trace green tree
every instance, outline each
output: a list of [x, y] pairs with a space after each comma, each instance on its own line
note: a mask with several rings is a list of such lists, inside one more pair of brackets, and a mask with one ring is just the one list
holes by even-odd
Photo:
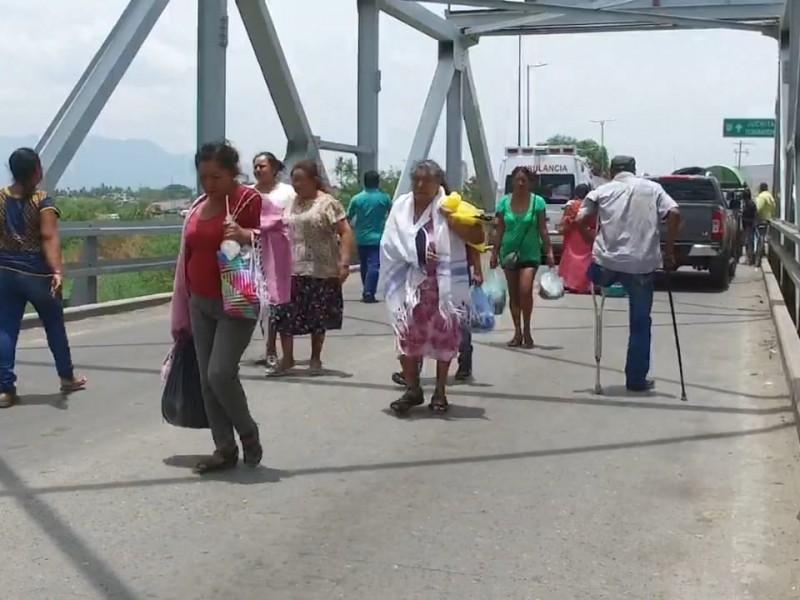
[[[334, 181], [332, 182], [334, 186], [334, 195], [338, 198], [346, 209], [353, 197], [363, 189], [363, 183], [359, 180], [356, 162], [353, 158], [337, 157], [334, 169]], [[391, 168], [380, 172], [381, 180], [381, 189], [392, 197], [400, 178], [400, 171]]]
[[187, 198], [191, 198], [195, 195], [193, 189], [187, 186], [178, 184], [172, 184], [165, 187], [162, 191], [164, 200], [178, 200]]
[[577, 154], [585, 159], [594, 173], [597, 175], [604, 175], [608, 173], [609, 165], [609, 158], [607, 149], [599, 144], [596, 140], [590, 139], [579, 140], [570, 136], [560, 134], [551, 137], [546, 140], [543, 145], [572, 145], [576, 146]]

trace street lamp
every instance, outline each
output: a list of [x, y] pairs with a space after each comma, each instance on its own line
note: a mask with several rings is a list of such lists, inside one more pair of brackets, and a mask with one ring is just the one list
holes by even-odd
[[600, 142], [602, 147], [605, 148], [605, 127], [606, 123], [614, 122], [618, 119], [603, 119], [601, 120], [591, 120], [588, 122], [600, 125], [601, 133], [601, 140]]
[[527, 145], [531, 146], [531, 121], [532, 117], [531, 104], [531, 93], [530, 76], [533, 69], [541, 68], [549, 65], [545, 62], [539, 62], [539, 63], [527, 65], [526, 74], [526, 89], [527, 95], [526, 99], [527, 119]]
[[[602, 119], [600, 120], [590, 120], [589, 123], [599, 124], [601, 131], [601, 138], [600, 143], [602, 151], [605, 155], [606, 159], [610, 161], [607, 150], [605, 146], [605, 127], [606, 123], [614, 122], [618, 119]], [[608, 164], [604, 165], [607, 169]]]
[[517, 92], [518, 108], [517, 120], [518, 130], [517, 147], [522, 146], [522, 60], [523, 54], [522, 35], [518, 35], [518, 59], [517, 80], [518, 88]]

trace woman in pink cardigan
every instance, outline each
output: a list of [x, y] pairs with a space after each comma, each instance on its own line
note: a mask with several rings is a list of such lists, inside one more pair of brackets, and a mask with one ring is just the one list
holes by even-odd
[[[246, 397], [238, 376], [238, 364], [250, 341], [256, 321], [228, 316], [224, 311], [219, 273], [215, 257], [223, 237], [246, 243], [254, 233], [260, 239], [262, 272], [258, 273], [262, 314], [268, 314], [268, 305], [286, 303], [290, 299], [291, 253], [288, 233], [280, 216], [269, 202], [263, 202], [259, 193], [238, 183], [238, 153], [227, 144], [208, 144], [199, 151], [196, 160], [206, 194], [197, 199], [186, 217], [173, 288], [171, 330], [173, 341], [193, 339], [198, 362], [204, 403], [215, 447], [214, 454], [200, 459], [194, 470], [201, 474], [236, 467], [240, 453], [233, 432], [238, 432], [246, 465], [253, 467], [259, 464], [263, 455], [258, 428], [250, 413]], [[220, 203], [245, 207], [232, 223], [222, 219]]]

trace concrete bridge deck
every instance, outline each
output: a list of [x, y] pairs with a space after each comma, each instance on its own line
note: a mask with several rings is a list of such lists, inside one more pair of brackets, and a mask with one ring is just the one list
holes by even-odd
[[345, 329], [330, 335], [324, 357], [330, 371], [325, 377], [265, 381], [252, 362], [263, 350], [261, 339], [254, 340], [242, 372], [265, 443], [265, 467], [200, 479], [189, 472], [187, 456], [209, 451], [209, 433], [175, 429], [161, 422], [159, 368], [169, 345], [166, 307], [69, 324], [75, 361], [90, 380], [89, 389], [64, 401], [53, 392], [57, 381], [41, 330], [24, 332], [18, 357], [22, 405], [0, 412], [0, 533], [4, 599], [357, 599], [726, 600], [798, 598], [800, 564], [798, 438], [763, 284], [758, 273], [743, 267], [727, 293], [705, 292], [691, 273], [681, 277], [676, 295], [690, 402], [681, 404], [667, 294], [659, 292], [655, 307], [653, 372], [658, 388], [649, 397], [626, 394], [621, 373], [627, 332], [626, 299], [608, 301], [604, 370], [605, 397], [593, 396], [592, 308], [588, 296], [536, 304], [535, 315], [536, 350], [508, 349], [509, 323], [503, 320], [497, 333], [475, 337], [475, 383], [452, 387], [448, 418], [431, 417], [425, 409], [404, 421], [383, 412], [399, 391], [388, 379], [396, 364], [383, 305], [361, 305], [355, 278], [348, 283]]

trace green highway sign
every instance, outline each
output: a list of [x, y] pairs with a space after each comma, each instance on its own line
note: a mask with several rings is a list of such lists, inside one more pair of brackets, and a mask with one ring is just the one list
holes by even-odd
[[776, 121], [774, 118], [762, 119], [747, 119], [730, 118], [724, 119], [723, 132], [723, 137], [744, 138], [773, 138], [775, 135]]

